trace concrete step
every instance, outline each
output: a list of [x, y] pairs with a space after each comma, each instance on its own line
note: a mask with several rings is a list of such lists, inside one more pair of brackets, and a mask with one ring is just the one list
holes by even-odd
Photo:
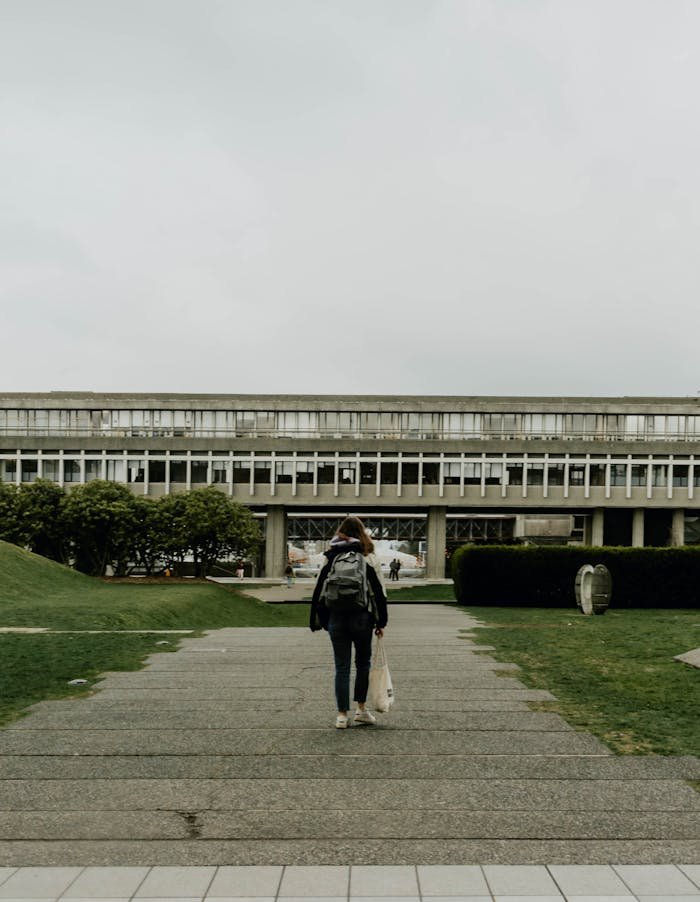
[[379, 839], [347, 840], [269, 840], [250, 838], [242, 840], [136, 840], [112, 841], [90, 840], [8, 841], [0, 843], [0, 866], [21, 862], [23, 866], [61, 866], [69, 862], [74, 866], [147, 866], [155, 864], [166, 866], [251, 865], [263, 866], [278, 862], [290, 865], [346, 865], [348, 861], [371, 865], [451, 864], [477, 862], [483, 865], [514, 864], [607, 864], [612, 861], [620, 865], [656, 864], [700, 861], [700, 841], [694, 839], [628, 840], [608, 839], [467, 839], [423, 838], [416, 840]]
[[439, 779], [560, 779], [573, 781], [600, 780], [700, 780], [700, 760], [692, 757], [636, 757], [562, 755], [522, 756], [513, 754], [493, 755], [424, 755], [401, 756], [345, 754], [321, 755], [200, 755], [106, 756], [85, 754], [80, 756], [59, 756], [50, 754], [44, 755], [0, 757], [0, 771], [4, 779], [171, 779], [267, 779], [272, 778], [305, 779], [312, 773], [316, 779], [361, 780], [368, 774], [386, 781], [406, 779], [424, 780]]

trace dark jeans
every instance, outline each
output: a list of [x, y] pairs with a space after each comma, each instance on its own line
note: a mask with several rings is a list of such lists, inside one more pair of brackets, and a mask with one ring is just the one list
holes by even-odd
[[354, 691], [354, 701], [362, 703], [366, 702], [370, 667], [373, 626], [373, 620], [370, 614], [364, 610], [357, 613], [331, 612], [329, 620], [328, 630], [333, 647], [335, 662], [335, 691], [338, 711], [345, 711], [349, 710], [349, 691], [352, 649], [353, 643], [355, 647], [355, 661], [356, 673]]

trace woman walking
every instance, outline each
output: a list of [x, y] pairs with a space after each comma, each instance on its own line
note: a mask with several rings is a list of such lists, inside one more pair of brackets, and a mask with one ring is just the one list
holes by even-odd
[[[319, 575], [313, 595], [311, 607], [310, 627], [313, 632], [322, 628], [328, 631], [333, 648], [335, 663], [335, 691], [338, 711], [335, 726], [341, 730], [349, 725], [348, 713], [350, 705], [350, 676], [353, 644], [355, 649], [355, 670], [354, 701], [358, 704], [353, 721], [358, 724], [371, 724], [377, 721], [365, 707], [371, 658], [372, 633], [382, 637], [388, 619], [386, 597], [382, 584], [375, 568], [377, 562], [372, 542], [361, 520], [349, 515], [340, 525], [325, 554], [327, 561]], [[360, 585], [361, 589], [355, 590], [354, 585]]]

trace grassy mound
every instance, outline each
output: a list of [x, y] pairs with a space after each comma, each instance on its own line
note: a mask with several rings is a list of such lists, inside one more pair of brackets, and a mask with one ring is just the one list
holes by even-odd
[[139, 580], [114, 584], [80, 574], [60, 565], [4, 542], [0, 542], [0, 626], [24, 626], [68, 630], [112, 629], [121, 630], [156, 629], [211, 629], [229, 626], [306, 626], [309, 613], [305, 606], [288, 608], [268, 605], [233, 589], [214, 583], [175, 582], [171, 584], [142, 584]]
[[48, 593], [71, 593], [91, 583], [91, 578], [60, 564], [54, 562], [9, 543], [0, 540], [0, 604], [22, 600], [27, 601], [44, 597]]
[[[9, 722], [37, 700], [86, 694], [105, 671], [139, 669], [148, 654], [177, 649], [178, 637], [127, 631], [167, 629], [203, 630], [224, 627], [307, 626], [309, 609], [305, 606], [273, 606], [216, 583], [181, 582], [150, 584], [137, 580], [115, 584], [92, 578], [0, 541], [0, 627], [39, 627], [76, 632], [28, 634], [0, 633], [0, 723]], [[83, 678], [89, 681], [87, 688], [69, 686], [70, 679]], [[114, 630], [103, 634], [88, 634], [88, 630]], [[170, 644], [165, 646], [157, 644], [165, 638]]]

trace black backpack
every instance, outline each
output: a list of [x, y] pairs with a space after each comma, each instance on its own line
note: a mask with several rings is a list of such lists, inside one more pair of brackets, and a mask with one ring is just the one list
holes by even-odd
[[349, 550], [339, 553], [334, 557], [322, 591], [322, 600], [327, 608], [339, 611], [372, 610], [371, 594], [368, 585], [366, 559], [360, 551]]

